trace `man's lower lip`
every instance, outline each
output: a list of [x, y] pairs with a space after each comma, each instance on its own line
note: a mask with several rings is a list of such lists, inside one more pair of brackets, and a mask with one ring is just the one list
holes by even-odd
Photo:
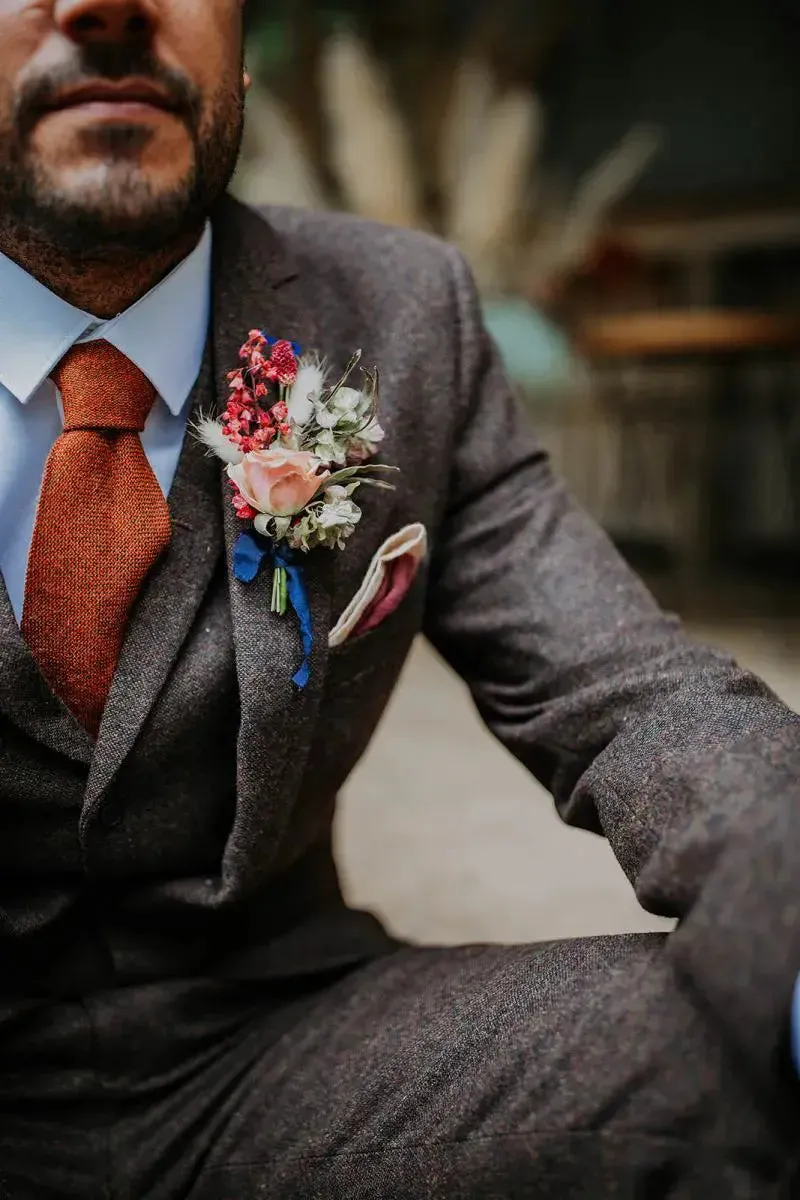
[[150, 102], [137, 100], [93, 100], [70, 105], [54, 110], [54, 113], [71, 113], [95, 120], [113, 120], [132, 121], [144, 119], [152, 120], [154, 116], [175, 116], [170, 111]]

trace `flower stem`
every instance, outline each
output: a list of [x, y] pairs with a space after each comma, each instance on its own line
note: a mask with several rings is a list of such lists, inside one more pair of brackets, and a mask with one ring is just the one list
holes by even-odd
[[274, 568], [271, 604], [271, 611], [284, 616], [287, 604], [287, 579], [285, 567], [277, 566]]

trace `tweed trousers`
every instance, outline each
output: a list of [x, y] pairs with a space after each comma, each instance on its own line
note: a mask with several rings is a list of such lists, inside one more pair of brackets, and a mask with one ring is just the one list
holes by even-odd
[[792, 1197], [798, 1184], [796, 1131], [782, 1130], [713, 1021], [706, 1020], [669, 965], [662, 935], [630, 935], [515, 947], [477, 946], [446, 950], [401, 947], [358, 968], [273, 986], [191, 982], [159, 984], [32, 1012], [16, 1024], [20, 1074], [14, 1072], [13, 1054], [4, 1056], [0, 1110], [0, 1195], [15, 1200], [471, 1200], [524, 1198], [601, 1197]]

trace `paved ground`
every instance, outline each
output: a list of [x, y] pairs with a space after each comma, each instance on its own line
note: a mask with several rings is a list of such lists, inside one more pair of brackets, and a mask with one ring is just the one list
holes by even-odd
[[[461, 684], [422, 642], [414, 651], [381, 729], [343, 797], [336, 830], [339, 861], [350, 901], [380, 913], [394, 931], [415, 941], [447, 944], [475, 940], [514, 942], [583, 934], [662, 928], [666, 925], [641, 910], [604, 840], [563, 826], [554, 814], [550, 798], [482, 727]], [[800, 709], [800, 630], [796, 625], [729, 622], [692, 630], [698, 636], [731, 649], [738, 659], [767, 679], [789, 704]]]

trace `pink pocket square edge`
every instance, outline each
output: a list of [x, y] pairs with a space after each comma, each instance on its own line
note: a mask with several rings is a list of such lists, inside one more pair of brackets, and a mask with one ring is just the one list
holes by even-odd
[[427, 531], [422, 523], [415, 523], [403, 527], [384, 541], [373, 557], [361, 584], [342, 614], [333, 626], [329, 635], [329, 647], [334, 648], [343, 644], [353, 636], [364, 634], [376, 628], [395, 611], [407, 594], [427, 553]]

